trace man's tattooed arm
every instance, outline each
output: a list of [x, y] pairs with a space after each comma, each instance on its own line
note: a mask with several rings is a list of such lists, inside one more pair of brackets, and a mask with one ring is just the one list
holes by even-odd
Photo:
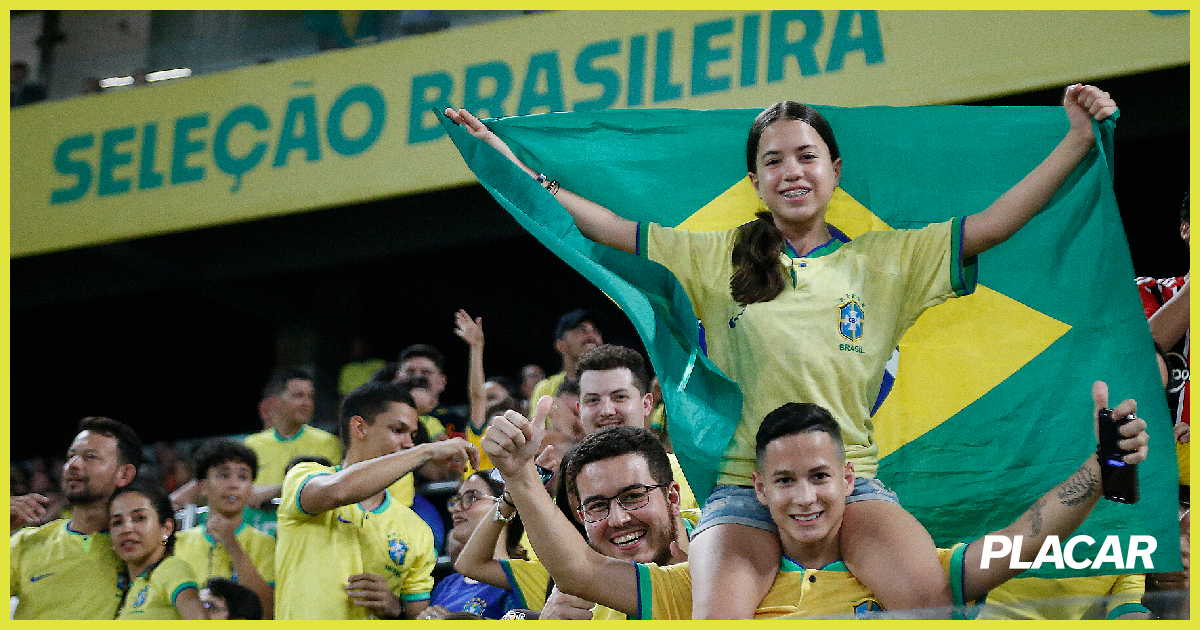
[[1074, 506], [1086, 500], [1090, 499], [1098, 493], [1101, 487], [1101, 480], [1099, 475], [1088, 467], [1094, 461], [1089, 459], [1088, 463], [1083, 466], [1064, 482], [1058, 486], [1057, 496], [1063, 506]]

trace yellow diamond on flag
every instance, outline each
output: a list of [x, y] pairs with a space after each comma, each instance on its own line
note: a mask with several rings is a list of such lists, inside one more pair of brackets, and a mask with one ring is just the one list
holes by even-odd
[[945, 421], [981, 397], [1017, 371], [1066, 333], [1072, 327], [984, 286], [979, 284], [974, 294], [948, 301], [926, 311], [901, 339], [898, 370], [894, 387], [872, 419], [881, 459]]
[[[881, 459], [947, 420], [1011, 376], [1067, 332], [1072, 327], [981, 284], [972, 295], [951, 300], [925, 311], [900, 341], [899, 367], [893, 389], [872, 419]], [[766, 210], [747, 177], [736, 183], [677, 226], [692, 231], [726, 230], [753, 220], [755, 211]], [[828, 206], [826, 220], [852, 239], [868, 231], [893, 229], [838, 187]]]

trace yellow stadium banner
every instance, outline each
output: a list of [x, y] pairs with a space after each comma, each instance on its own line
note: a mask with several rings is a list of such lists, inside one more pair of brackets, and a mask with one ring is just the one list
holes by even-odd
[[759, 107], [782, 98], [840, 106], [938, 104], [1188, 64], [1190, 15], [1177, 11], [767, 11], [717, 12], [600, 11], [543, 13], [108, 94], [90, 95], [15, 109], [11, 117], [11, 255], [15, 257], [462, 185], [474, 180], [432, 113], [448, 105], [465, 106], [488, 117], [615, 108], [708, 108]]

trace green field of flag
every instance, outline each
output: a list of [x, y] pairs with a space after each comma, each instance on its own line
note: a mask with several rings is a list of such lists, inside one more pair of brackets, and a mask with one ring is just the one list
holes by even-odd
[[[1114, 404], [1133, 397], [1151, 428], [1151, 457], [1139, 467], [1142, 499], [1134, 507], [1103, 501], [1078, 532], [1102, 541], [1106, 535], [1153, 535], [1159, 543], [1153, 557], [1156, 571], [1179, 569], [1175, 448], [1149, 331], [1134, 286], [1133, 270], [1112, 187], [1112, 120], [1097, 125], [1100, 141], [1046, 208], [1012, 239], [980, 256], [977, 293], [930, 309], [902, 340], [896, 385], [873, 419], [882, 456], [879, 474], [941, 545], [972, 539], [1010, 523], [1041, 494], [1073, 472], [1095, 447], [1090, 390], [1094, 379], [1108, 382]], [[746, 133], [758, 109], [697, 111], [663, 109], [547, 114], [485, 121], [530, 168], [629, 219], [697, 230], [726, 229], [749, 221], [760, 204], [747, 180], [744, 154]], [[1066, 116], [1059, 107], [817, 107], [835, 130], [843, 161], [841, 186], [830, 206], [828, 221], [851, 237], [873, 229], [914, 228], [981, 211], [1046, 157], [1067, 130]], [[742, 394], [700, 351], [697, 322], [689, 301], [674, 277], [659, 264], [588, 241], [550, 193], [492, 149], [444, 119], [450, 135], [478, 179], [524, 228], [618, 303], [638, 331], [661, 382], [673, 447], [698, 500], [708, 495], [739, 414]], [[1036, 571], [1026, 574], [1046, 577], [1115, 572], [1106, 570]]]

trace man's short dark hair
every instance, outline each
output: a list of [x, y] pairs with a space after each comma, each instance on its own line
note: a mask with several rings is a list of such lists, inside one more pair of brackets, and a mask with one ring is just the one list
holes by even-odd
[[124, 423], [105, 417], [94, 416], [82, 418], [78, 426], [78, 432], [88, 431], [117, 439], [118, 452], [122, 464], [131, 464], [139, 468], [143, 462], [143, 445], [141, 439], [133, 429]]
[[264, 399], [279, 395], [286, 391], [290, 380], [303, 380], [313, 382], [312, 376], [308, 373], [298, 369], [289, 368], [274, 372], [269, 379], [262, 392], [261, 399]]
[[434, 346], [427, 344], [413, 344], [402, 350], [399, 356], [399, 363], [401, 365], [411, 358], [416, 357], [424, 357], [430, 359], [435, 365], [440, 372], [445, 372], [444, 367], [445, 359], [443, 354]]
[[640, 454], [645, 458], [654, 484], [669, 484], [673, 479], [670, 461], [662, 444], [654, 433], [641, 427], [618, 426], [604, 429], [586, 437], [564, 457], [561, 467], [567, 492], [578, 498], [576, 479], [583, 467], [591, 463], [633, 453]]
[[766, 415], [756, 435], [756, 459], [761, 462], [767, 447], [774, 440], [791, 435], [808, 432], [823, 432], [829, 435], [836, 448], [844, 454], [844, 446], [839, 426], [828, 410], [818, 405], [811, 403], [789, 402], [777, 408]]
[[648, 392], [649, 378], [644, 359], [640, 352], [627, 347], [610, 344], [604, 344], [586, 352], [579, 359], [576, 375], [578, 380], [585, 371], [601, 371], [626, 368], [632, 373], [634, 384], [640, 394], [644, 394]]
[[602, 329], [603, 317], [602, 313], [594, 309], [586, 308], [581, 308], [567, 312], [560, 317], [555, 329], [555, 341], [561, 339], [569, 331], [574, 329], [585, 322], [590, 322], [598, 329]]
[[215, 596], [221, 598], [225, 602], [230, 619], [238, 619], [261, 620], [263, 616], [263, 611], [261, 603], [257, 595], [252, 590], [229, 579], [220, 577], [210, 577], [203, 586]]
[[258, 459], [254, 451], [242, 443], [226, 439], [214, 439], [205, 443], [196, 451], [194, 458], [196, 469], [196, 479], [205, 479], [210, 469], [229, 462], [236, 462], [246, 464], [250, 469], [252, 478], [257, 477], [258, 467]]
[[[577, 378], [564, 378], [555, 391], [555, 396], [569, 395], [580, 396], [580, 391], [579, 382]], [[536, 401], [529, 401], [533, 404], [536, 404]]]
[[1181, 207], [1180, 222], [1190, 222], [1189, 197], [1190, 192], [1185, 192]]
[[361, 416], [368, 425], [373, 425], [377, 416], [387, 411], [390, 403], [403, 403], [416, 410], [416, 404], [408, 390], [398, 384], [369, 382], [360, 386], [347, 395], [343, 401], [339, 412], [341, 436], [344, 445], [349, 446], [349, 422], [355, 416]]

